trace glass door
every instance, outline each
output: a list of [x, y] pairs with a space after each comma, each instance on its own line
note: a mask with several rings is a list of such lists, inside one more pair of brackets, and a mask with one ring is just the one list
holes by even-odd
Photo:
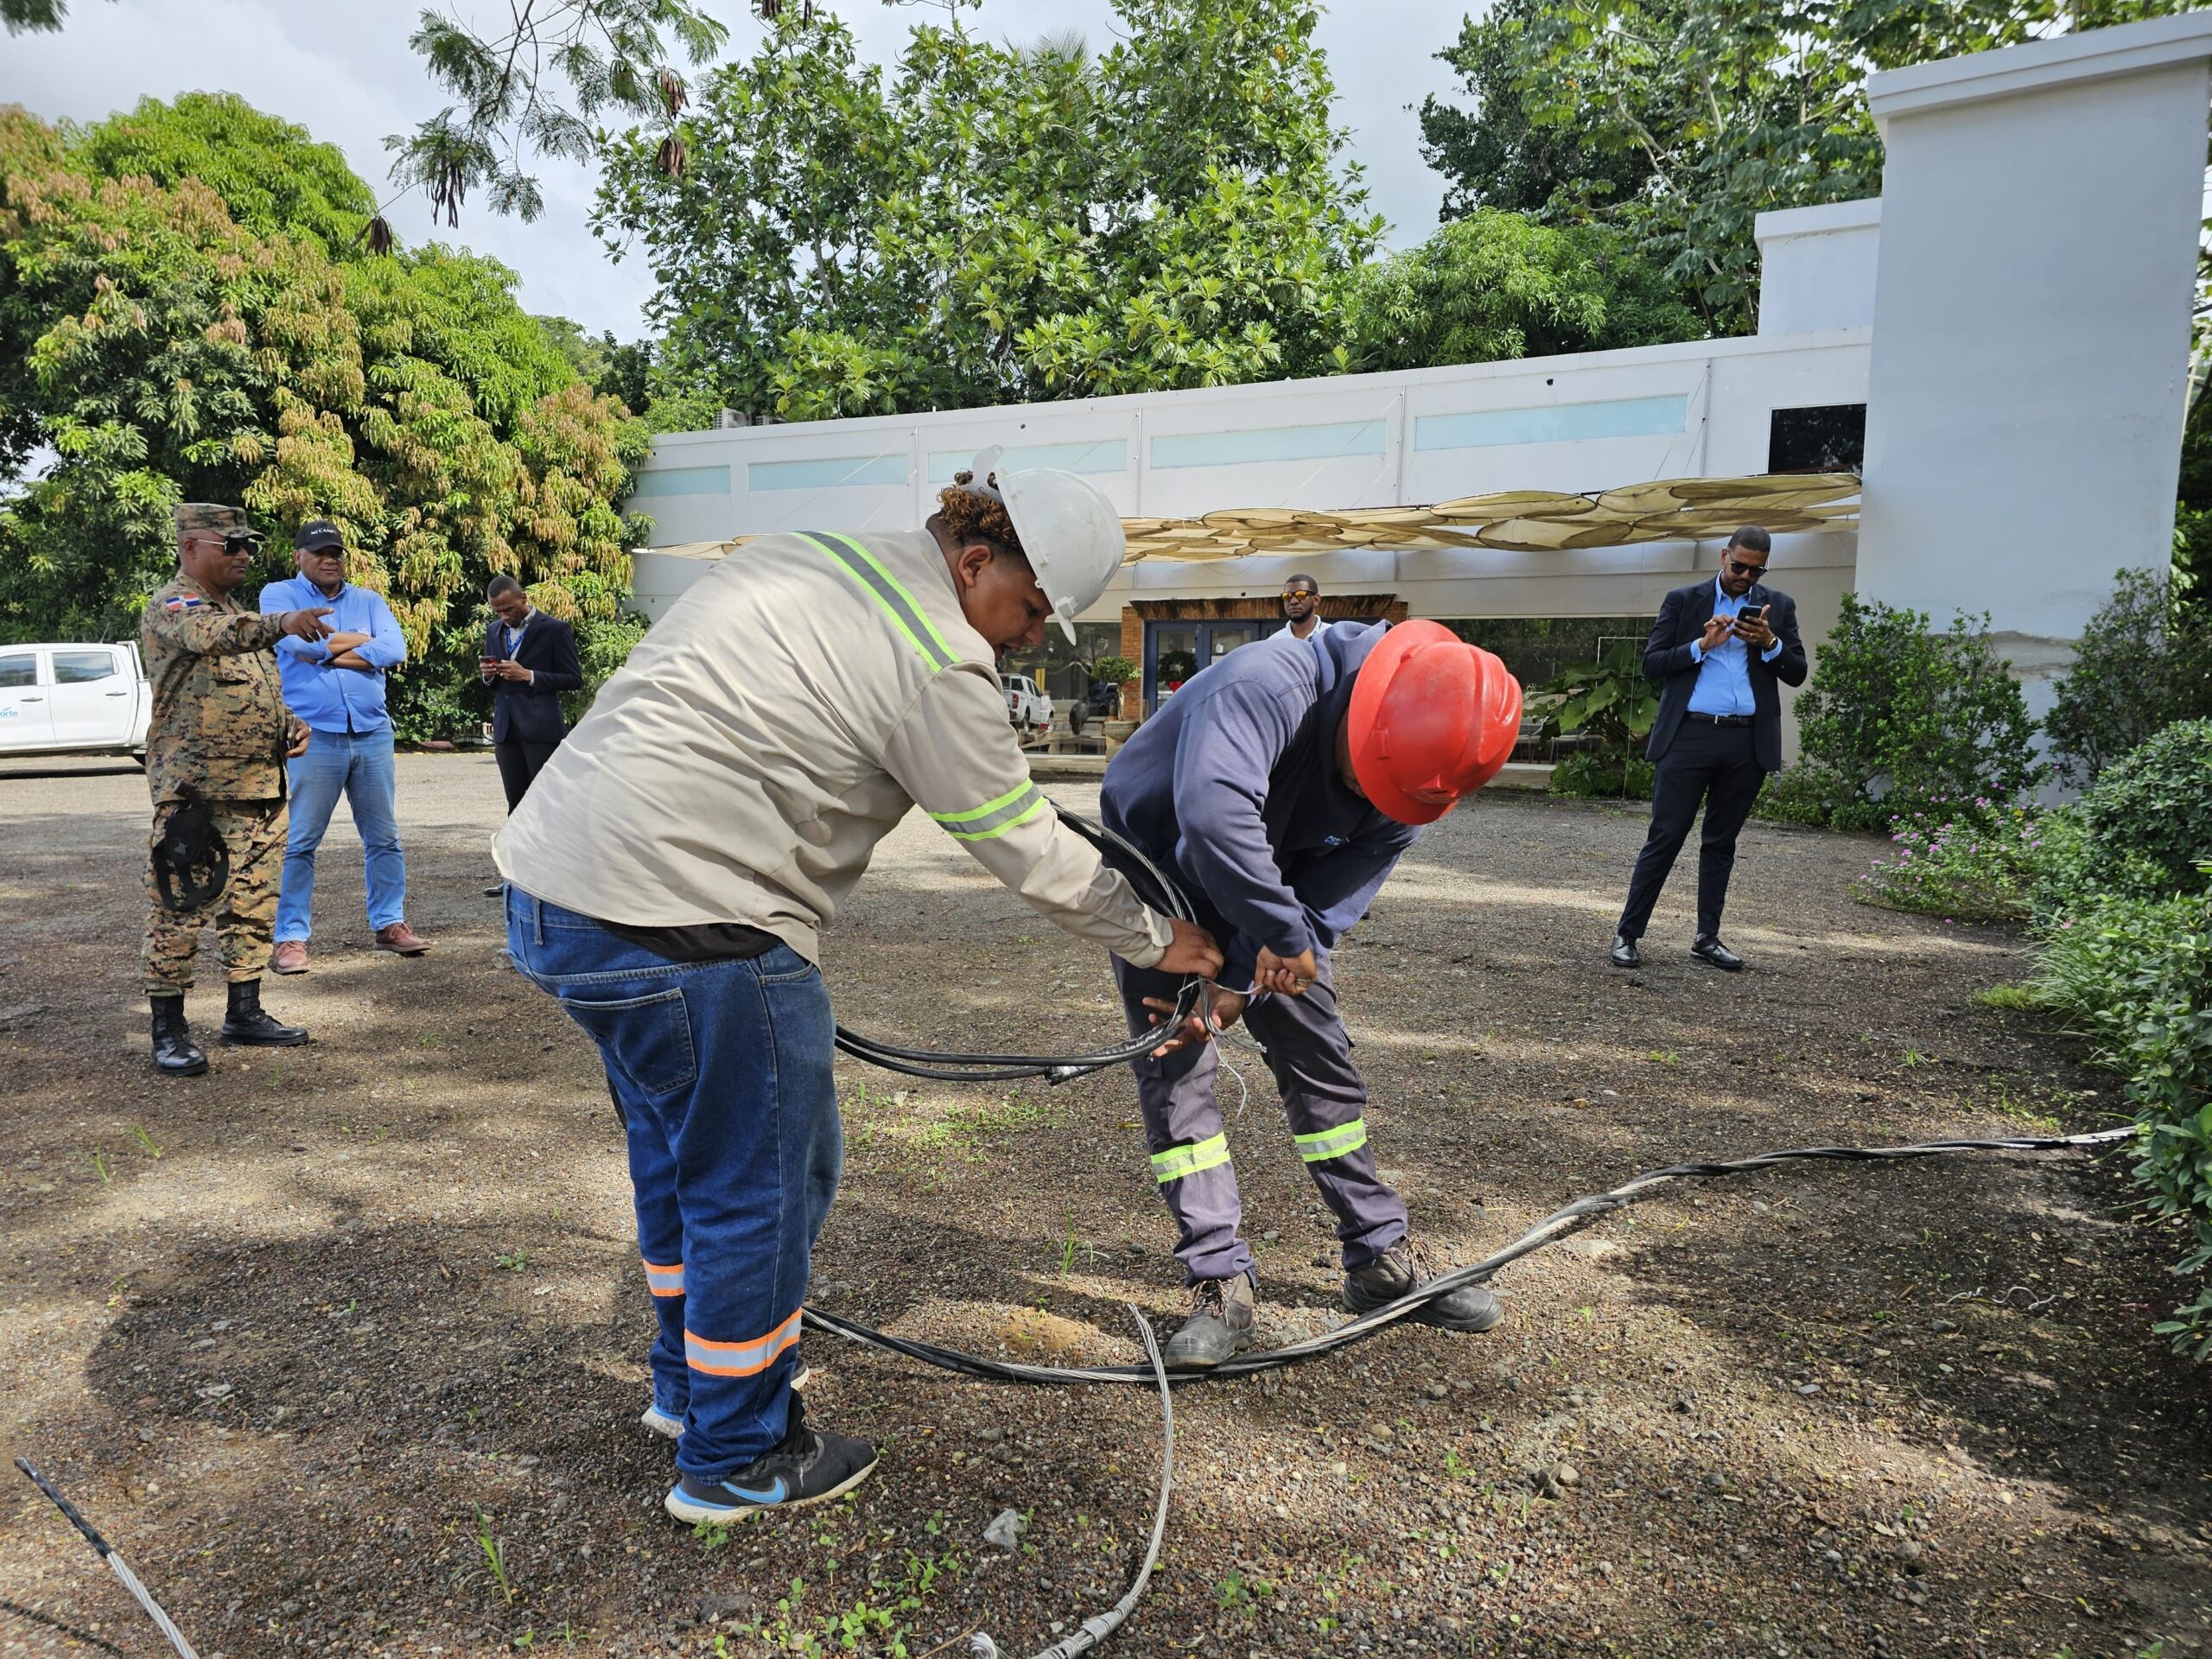
[[1147, 623], [1147, 659], [1144, 667], [1147, 714], [1155, 712], [1162, 702], [1197, 672], [1200, 664], [1200, 625], [1192, 621], [1170, 620]]

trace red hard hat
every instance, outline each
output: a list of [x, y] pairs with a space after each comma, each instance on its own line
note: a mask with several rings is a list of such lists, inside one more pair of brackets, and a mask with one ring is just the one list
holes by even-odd
[[1497, 773], [1512, 753], [1523, 707], [1522, 687], [1495, 655], [1462, 640], [1437, 621], [1414, 620], [1393, 626], [1374, 646], [1355, 678], [1349, 716], [1349, 749], [1356, 777], [1371, 804], [1396, 822], [1417, 825], [1433, 823]]

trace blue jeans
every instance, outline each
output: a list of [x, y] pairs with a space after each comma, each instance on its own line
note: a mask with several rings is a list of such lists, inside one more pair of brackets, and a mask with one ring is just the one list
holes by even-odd
[[341, 791], [347, 800], [363, 846], [368, 920], [373, 930], [404, 920], [405, 870], [395, 812], [394, 733], [390, 726], [368, 733], [313, 732], [306, 753], [289, 762], [289, 826], [274, 937], [278, 943], [308, 939], [316, 855]]
[[812, 1247], [837, 1190], [843, 1145], [832, 1075], [834, 1026], [827, 992], [817, 969], [785, 944], [750, 960], [672, 963], [613, 934], [591, 919], [508, 886], [508, 950], [524, 974], [559, 1003], [596, 1043], [625, 1123], [641, 1254], [660, 1327], [651, 1353], [655, 1406], [684, 1423], [677, 1467], [701, 1480], [720, 1481], [776, 1445], [785, 1435]]

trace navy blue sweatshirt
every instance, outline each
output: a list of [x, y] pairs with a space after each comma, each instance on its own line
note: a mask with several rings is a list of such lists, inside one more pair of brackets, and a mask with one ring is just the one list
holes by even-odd
[[1419, 828], [1396, 823], [1344, 785], [1334, 759], [1337, 732], [1348, 714], [1355, 675], [1385, 626], [1338, 624], [1313, 643], [1279, 637], [1238, 649], [1189, 680], [1128, 741], [1108, 766], [1102, 793], [1103, 821], [1174, 874], [1228, 956], [1219, 982], [1230, 988], [1248, 988], [1259, 947], [1285, 957], [1327, 952], [1361, 917], [1402, 854], [1420, 836]]

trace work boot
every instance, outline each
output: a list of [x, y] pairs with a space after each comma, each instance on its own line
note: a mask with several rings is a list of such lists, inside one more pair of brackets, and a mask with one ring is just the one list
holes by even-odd
[[260, 981], [233, 982], [229, 985], [226, 1017], [219, 1034], [225, 1042], [242, 1046], [288, 1046], [303, 1045], [309, 1039], [305, 1028], [283, 1025], [268, 1014], [259, 1004]]
[[1240, 1274], [1229, 1279], [1201, 1280], [1191, 1287], [1192, 1314], [1166, 1344], [1163, 1357], [1168, 1370], [1205, 1371], [1252, 1346], [1255, 1340], [1255, 1290], [1250, 1275]]
[[270, 965], [270, 971], [281, 976], [289, 976], [306, 973], [308, 969], [308, 948], [304, 940], [287, 940], [277, 943], [273, 950]]
[[[1441, 1274], [1427, 1259], [1424, 1251], [1408, 1237], [1402, 1237], [1375, 1262], [1345, 1274], [1341, 1299], [1344, 1306], [1355, 1314], [1369, 1313], [1408, 1295]], [[1413, 1320], [1451, 1331], [1480, 1332], [1494, 1327], [1503, 1317], [1503, 1307], [1487, 1289], [1477, 1285], [1465, 1285], [1408, 1316]]]
[[152, 1053], [158, 1069], [164, 1074], [181, 1077], [204, 1074], [208, 1069], [208, 1060], [193, 1039], [184, 1012], [184, 997], [180, 994], [150, 994]]
[[874, 1448], [856, 1439], [806, 1427], [802, 1397], [791, 1396], [786, 1434], [777, 1446], [717, 1483], [683, 1472], [664, 1502], [667, 1512], [679, 1522], [726, 1526], [765, 1510], [804, 1507], [835, 1498], [859, 1484], [876, 1465]]

